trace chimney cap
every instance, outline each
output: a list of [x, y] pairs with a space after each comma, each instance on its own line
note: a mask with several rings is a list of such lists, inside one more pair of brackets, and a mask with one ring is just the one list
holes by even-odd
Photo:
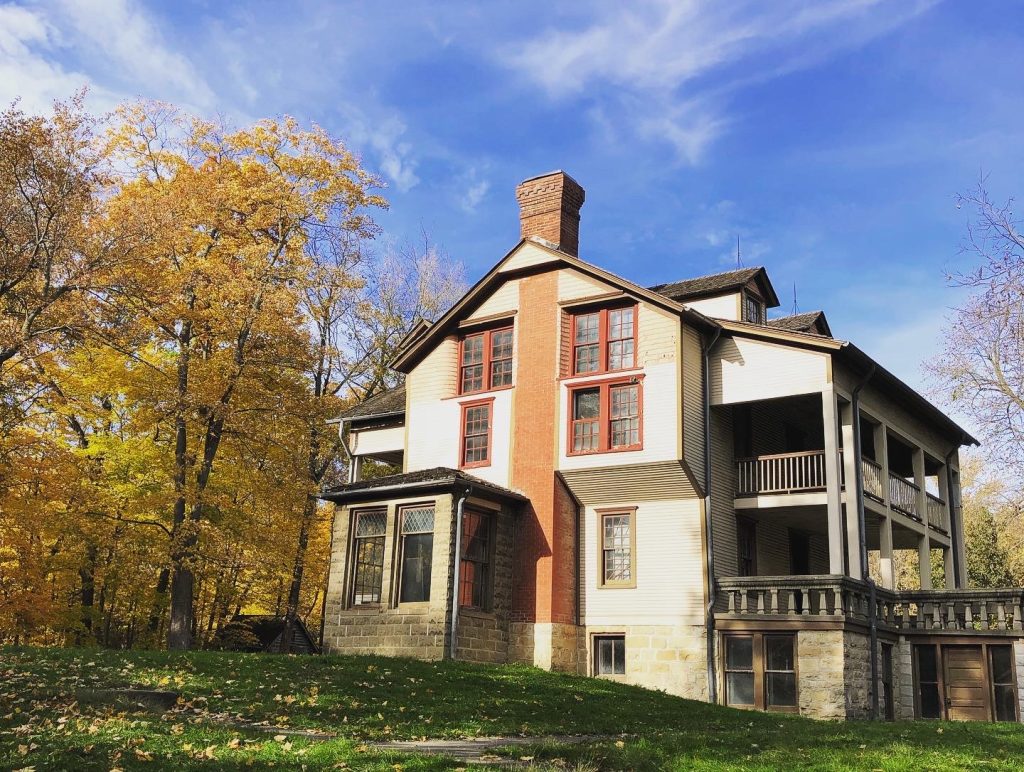
[[538, 174], [522, 180], [519, 184], [521, 185], [533, 181], [549, 177], [552, 177], [560, 175], [564, 177], [582, 188], [582, 187], [573, 177], [563, 170], [559, 169], [556, 169], [549, 172]]

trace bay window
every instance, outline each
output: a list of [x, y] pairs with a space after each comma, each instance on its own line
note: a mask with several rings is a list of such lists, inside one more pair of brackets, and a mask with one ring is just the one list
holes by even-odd
[[401, 557], [399, 603], [405, 603], [429, 601], [430, 597], [434, 520], [434, 506], [418, 506], [401, 509]]
[[354, 567], [352, 605], [377, 604], [381, 602], [384, 559], [384, 547], [387, 516], [385, 510], [374, 510], [355, 513], [355, 525], [353, 533], [353, 542]]

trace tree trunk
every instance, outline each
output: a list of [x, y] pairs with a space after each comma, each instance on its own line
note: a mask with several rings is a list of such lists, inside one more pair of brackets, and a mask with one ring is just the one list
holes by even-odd
[[291, 582], [287, 601], [285, 626], [282, 635], [281, 653], [287, 653], [291, 651], [299, 604], [303, 578], [305, 561], [310, 529], [317, 510], [317, 500], [313, 495], [307, 494], [299, 534]]
[[[81, 585], [80, 593], [81, 603], [81, 614], [84, 631], [84, 637], [91, 639], [93, 635], [93, 616], [95, 596], [95, 572], [98, 555], [98, 547], [94, 544], [89, 544], [86, 549], [86, 563], [78, 569]], [[83, 636], [78, 636], [80, 644]]]
[[191, 567], [187, 562], [194, 540], [193, 532], [184, 533], [186, 510], [187, 444], [186, 399], [187, 395], [191, 347], [191, 322], [184, 322], [179, 339], [179, 357], [177, 371], [177, 402], [175, 416], [175, 450], [174, 483], [177, 496], [174, 504], [171, 552], [170, 611], [170, 621], [167, 644], [170, 650], [187, 650], [191, 643], [192, 592], [194, 580]]

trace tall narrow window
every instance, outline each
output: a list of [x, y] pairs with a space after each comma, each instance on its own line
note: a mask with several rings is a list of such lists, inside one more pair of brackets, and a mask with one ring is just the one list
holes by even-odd
[[461, 462], [461, 467], [472, 467], [487, 466], [490, 462], [491, 413], [493, 402], [489, 401], [484, 403], [475, 403], [463, 405], [463, 414]]
[[758, 297], [744, 291], [743, 296], [743, 321], [758, 324], [765, 324], [765, 312], [764, 305]]
[[737, 535], [738, 567], [740, 576], [757, 576], [756, 526], [756, 522], [744, 517], [737, 517]]
[[579, 453], [592, 452], [598, 450], [600, 446], [600, 390], [595, 388], [577, 390], [573, 392], [572, 409], [572, 451]]
[[764, 635], [765, 703], [768, 708], [796, 708], [796, 678], [793, 639], [792, 635]]
[[639, 445], [639, 387], [635, 385], [610, 387], [610, 419], [611, 437], [610, 444], [611, 448], [619, 448]]
[[630, 587], [635, 586], [634, 572], [635, 560], [633, 528], [635, 512], [600, 513], [601, 585], [607, 587]]
[[621, 635], [594, 636], [594, 675], [604, 676], [625, 675], [625, 638]]
[[352, 601], [353, 605], [376, 604], [381, 602], [384, 556], [384, 545], [386, 525], [386, 512], [382, 510], [356, 513], [353, 548], [354, 562], [353, 590]]
[[993, 685], [994, 713], [996, 721], [1017, 721], [1017, 690], [1014, 681], [1014, 660], [1012, 647], [999, 645], [989, 646], [991, 680]]
[[430, 596], [434, 519], [434, 507], [414, 507], [403, 509], [401, 513], [401, 568], [399, 601], [404, 603], [429, 601]]
[[459, 391], [462, 395], [512, 385], [513, 332], [512, 328], [502, 328], [466, 335], [461, 342]]
[[576, 375], [628, 369], [636, 367], [636, 306], [604, 309], [573, 314], [572, 351], [572, 374]]
[[640, 449], [642, 445], [641, 411], [642, 391], [639, 377], [588, 385], [570, 389], [570, 421], [568, 449], [570, 454], [580, 454], [618, 450]]
[[463, 515], [459, 592], [459, 605], [464, 608], [486, 610], [489, 605], [490, 559], [490, 517], [481, 513], [466, 510]]
[[755, 691], [754, 640], [753, 636], [727, 636], [725, 640], [726, 644], [725, 656], [726, 660], [726, 701], [728, 705], [745, 706], [755, 706]]

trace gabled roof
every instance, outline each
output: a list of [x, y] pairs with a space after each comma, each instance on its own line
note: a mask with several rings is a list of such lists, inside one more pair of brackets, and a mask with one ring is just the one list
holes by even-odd
[[343, 420], [348, 420], [397, 414], [405, 412], [406, 396], [405, 384], [395, 387], [372, 396], [343, 412], [339, 417]]
[[720, 294], [741, 289], [752, 281], [756, 282], [763, 295], [768, 307], [778, 307], [779, 300], [763, 267], [750, 267], [677, 281], [653, 286], [648, 289], [680, 302]]
[[425, 352], [453, 329], [458, 320], [485, 298], [489, 289], [518, 274], [502, 271], [502, 266], [526, 244], [549, 253], [553, 259], [552, 263], [565, 265], [620, 289], [630, 295], [666, 309], [685, 318], [693, 324], [702, 328], [715, 328], [715, 322], [666, 296], [631, 282], [604, 269], [562, 251], [540, 238], [523, 239], [511, 250], [457, 302], [439, 319], [415, 339], [407, 342], [391, 363], [392, 368], [407, 373]]
[[768, 325], [777, 328], [800, 332], [821, 334], [832, 338], [831, 331], [823, 311], [818, 310], [809, 312], [795, 314], [774, 319], [768, 321]]
[[397, 491], [407, 492], [416, 491], [437, 490], [462, 485], [468, 487], [478, 494], [490, 495], [521, 502], [529, 500], [521, 494], [504, 487], [469, 474], [461, 470], [444, 467], [426, 469], [369, 479], [332, 488], [321, 494], [320, 499], [338, 502], [355, 499], [363, 499], [386, 496]]

